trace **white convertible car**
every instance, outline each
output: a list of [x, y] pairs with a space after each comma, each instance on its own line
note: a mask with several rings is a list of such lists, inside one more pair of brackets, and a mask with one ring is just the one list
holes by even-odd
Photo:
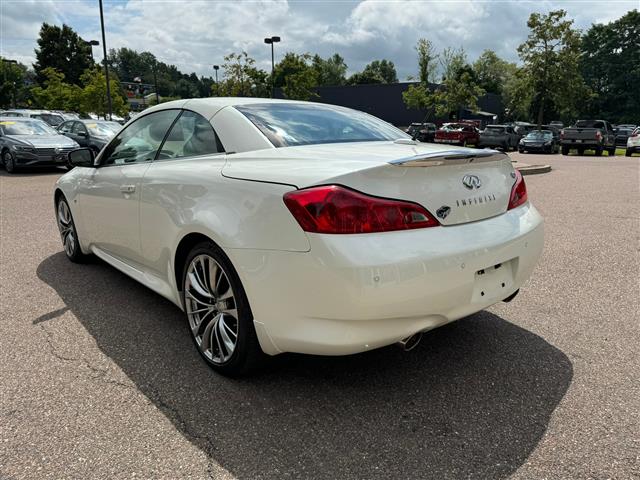
[[201, 355], [215, 370], [230, 375], [245, 373], [269, 355], [290, 352], [327, 355], [352, 354], [396, 343], [408, 349], [418, 343], [421, 333], [479, 311], [499, 301], [510, 301], [532, 272], [543, 248], [543, 220], [528, 199], [524, 181], [505, 154], [489, 150], [462, 149], [418, 143], [388, 123], [355, 110], [315, 103], [246, 98], [209, 98], [169, 102], [149, 109], [128, 123], [95, 159], [89, 149], [79, 149], [68, 155], [74, 169], [60, 178], [55, 189], [56, 214], [64, 249], [70, 260], [81, 261], [92, 253], [184, 309], [193, 339]]

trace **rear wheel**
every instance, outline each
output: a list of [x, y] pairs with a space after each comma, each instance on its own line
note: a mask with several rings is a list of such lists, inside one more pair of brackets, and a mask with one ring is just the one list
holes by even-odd
[[264, 361], [265, 356], [259, 345], [253, 324], [253, 320], [247, 298], [239, 278], [225, 254], [212, 242], [202, 242], [193, 248], [186, 261], [183, 276], [183, 302], [192, 338], [200, 354], [210, 367], [224, 375], [235, 376], [247, 373]]
[[598, 156], [602, 156], [603, 152], [603, 147], [596, 147], [595, 150], [595, 155]]
[[570, 150], [568, 146], [562, 146], [562, 147], [561, 151], [562, 155], [568, 155]]
[[632, 155], [632, 150], [628, 148], [627, 148], [625, 152], [625, 156], [627, 157], [631, 157]]
[[583, 148], [578, 148], [578, 155], [584, 155], [584, 153], [585, 149]]
[[615, 156], [616, 152], [616, 148], [614, 147], [608, 150], [608, 155], [611, 156]]
[[8, 150], [7, 150], [3, 153], [2, 157], [3, 163], [7, 172], [10, 173], [15, 173], [17, 170], [15, 159], [14, 155]]

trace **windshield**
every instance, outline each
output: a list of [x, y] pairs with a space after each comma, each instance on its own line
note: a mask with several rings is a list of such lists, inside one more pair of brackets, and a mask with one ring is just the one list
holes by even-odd
[[552, 138], [553, 134], [549, 131], [533, 131], [529, 133], [528, 133], [526, 137], [528, 139], [543, 139]]
[[233, 107], [244, 115], [277, 147], [319, 144], [373, 141], [388, 141], [403, 138], [409, 138], [404, 132], [381, 120], [368, 114], [345, 108], [313, 104], [304, 104], [267, 103], [263, 104], [243, 105]]
[[115, 135], [122, 127], [121, 125], [115, 122], [94, 122], [92, 123], [85, 123], [85, 125], [90, 132], [94, 136], [107, 137], [111, 137]]
[[48, 125], [42, 121], [34, 119], [35, 120], [5, 121], [0, 121], [0, 127], [4, 135], [57, 135], [57, 132]]
[[57, 126], [61, 124], [65, 119], [60, 115], [57, 114], [43, 113], [40, 114], [32, 114], [31, 117], [32, 118], [40, 119], [44, 121], [48, 124], [53, 126]]
[[604, 125], [602, 121], [590, 120], [580, 120], [576, 122], [576, 127], [579, 128], [600, 128], [598, 129], [604, 128]]

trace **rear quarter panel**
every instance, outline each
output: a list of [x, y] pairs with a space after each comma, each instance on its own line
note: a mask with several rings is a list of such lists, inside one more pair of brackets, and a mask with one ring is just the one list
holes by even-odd
[[210, 238], [225, 250], [234, 249], [246, 249], [300, 251], [309, 251], [309, 244], [306, 236], [284, 204], [283, 194], [295, 188], [293, 186], [225, 178], [220, 173], [226, 161], [226, 155], [217, 156], [154, 162], [149, 169], [144, 178], [140, 204], [140, 229], [142, 253], [148, 266], [163, 277], [170, 279], [176, 249], [181, 239], [190, 233], [200, 233]]

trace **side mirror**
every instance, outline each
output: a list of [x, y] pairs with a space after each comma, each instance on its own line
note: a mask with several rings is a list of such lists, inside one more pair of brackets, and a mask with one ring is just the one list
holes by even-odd
[[68, 157], [68, 161], [72, 166], [77, 167], [94, 167], [94, 152], [89, 148], [81, 148], [69, 152]]

